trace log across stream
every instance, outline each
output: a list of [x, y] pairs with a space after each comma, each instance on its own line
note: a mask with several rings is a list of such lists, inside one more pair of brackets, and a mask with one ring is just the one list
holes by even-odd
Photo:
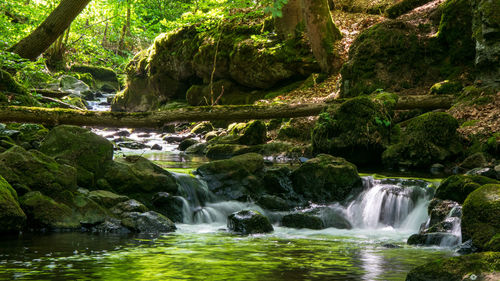
[[[83, 110], [9, 106], [0, 108], [0, 122], [36, 123], [46, 125], [68, 125], [133, 128], [159, 128], [166, 124], [185, 121], [189, 122], [222, 120], [239, 121], [244, 120], [301, 117], [318, 115], [329, 106], [339, 106], [343, 100], [335, 100], [329, 103], [315, 103], [272, 105], [262, 106], [256, 105], [222, 106], [191, 107], [169, 110], [145, 112], [111, 112], [107, 111], [99, 112]], [[401, 97], [396, 104], [395, 109], [403, 110], [408, 109], [423, 109], [427, 110], [444, 109], [450, 108], [454, 99], [450, 96], [409, 96]]]

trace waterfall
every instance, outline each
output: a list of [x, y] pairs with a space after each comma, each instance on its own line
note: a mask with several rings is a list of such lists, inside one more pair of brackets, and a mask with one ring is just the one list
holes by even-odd
[[422, 185], [412, 185], [411, 183], [400, 181], [392, 181], [388, 183], [381, 180], [376, 180], [370, 177], [364, 178], [365, 189], [356, 199], [349, 203], [346, 209], [347, 217], [352, 224], [358, 228], [366, 228], [371, 229], [388, 227], [405, 229], [410, 230], [418, 230], [419, 226], [427, 219], [427, 207], [430, 197]]

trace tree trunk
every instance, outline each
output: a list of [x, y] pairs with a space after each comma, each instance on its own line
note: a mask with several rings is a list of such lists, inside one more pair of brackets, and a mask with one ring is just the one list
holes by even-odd
[[29, 35], [10, 48], [10, 50], [18, 54], [22, 57], [27, 59], [34, 60], [39, 56], [54, 42], [58, 39], [70, 25], [71, 23], [86, 6], [91, 0], [62, 0], [60, 3], [44, 21]]
[[278, 18], [275, 18], [275, 25], [276, 31], [279, 37], [283, 40], [291, 39], [296, 37], [296, 32], [299, 27], [304, 24], [304, 20], [302, 4], [302, 0], [288, 0], [287, 4], [282, 8], [282, 17]]
[[333, 22], [330, 12], [327, 0], [301, 0], [304, 11], [304, 17], [307, 33], [314, 57], [315, 57], [323, 73], [331, 73], [340, 69], [342, 63], [335, 50], [335, 43], [342, 37], [341, 33]]
[[124, 49], [125, 36], [126, 36], [128, 32], [126, 32], [130, 29], [131, 13], [130, 3], [127, 0], [127, 8], [126, 17], [126, 21], [122, 29], [122, 30], [119, 42], [118, 50], [120, 50], [120, 51]]
[[[159, 128], [168, 123], [187, 121], [187, 122], [225, 120], [238, 121], [244, 120], [301, 117], [317, 115], [329, 106], [339, 106], [343, 100], [335, 100], [329, 104], [324, 103], [268, 106], [256, 106], [252, 105], [238, 106], [190, 107], [166, 111], [143, 112], [135, 113], [113, 112], [100, 112], [80, 110], [44, 108], [10, 106], [6, 107], [0, 107], [0, 122], [37, 123], [47, 125], [58, 125], [63, 124], [85, 126], [112, 127], [137, 128]], [[430, 110], [435, 109], [448, 109], [452, 104], [453, 96], [407, 96], [398, 100], [396, 109], [407, 109], [418, 108]]]

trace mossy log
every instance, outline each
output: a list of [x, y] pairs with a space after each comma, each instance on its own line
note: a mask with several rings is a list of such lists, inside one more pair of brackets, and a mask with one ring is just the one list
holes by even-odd
[[45, 89], [33, 89], [32, 92], [36, 92], [36, 93], [46, 97], [55, 98], [62, 98], [70, 94], [70, 93], [62, 91]]
[[[273, 105], [261, 106], [255, 105], [199, 107], [189, 107], [171, 110], [148, 112], [101, 112], [82, 110], [10, 106], [0, 107], [0, 122], [10, 122], [33, 123], [48, 125], [58, 125], [63, 124], [85, 126], [110, 127], [149, 128], [158, 128], [169, 123], [185, 121], [191, 122], [198, 121], [230, 120], [235, 121], [254, 119], [286, 118], [310, 116], [317, 115], [329, 106], [342, 103], [342, 100], [335, 100], [328, 103], [281, 105]], [[399, 99], [395, 109], [403, 109], [420, 108], [429, 110], [441, 108], [445, 109], [450, 107], [452, 103], [452, 96], [410, 96]]]

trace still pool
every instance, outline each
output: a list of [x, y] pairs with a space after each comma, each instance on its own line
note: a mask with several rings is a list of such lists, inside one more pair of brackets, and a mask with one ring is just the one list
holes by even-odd
[[405, 240], [411, 233], [392, 228], [378, 229], [339, 230], [332, 228], [318, 231], [312, 230], [298, 230], [276, 226], [273, 234], [246, 236], [233, 235], [224, 231], [223, 224], [179, 224], [177, 232], [160, 236], [142, 236], [78, 233], [25, 234], [18, 237], [3, 238], [0, 242], [0, 280], [403, 280], [410, 269], [433, 259], [454, 255], [450, 248], [415, 247], [406, 245]]

